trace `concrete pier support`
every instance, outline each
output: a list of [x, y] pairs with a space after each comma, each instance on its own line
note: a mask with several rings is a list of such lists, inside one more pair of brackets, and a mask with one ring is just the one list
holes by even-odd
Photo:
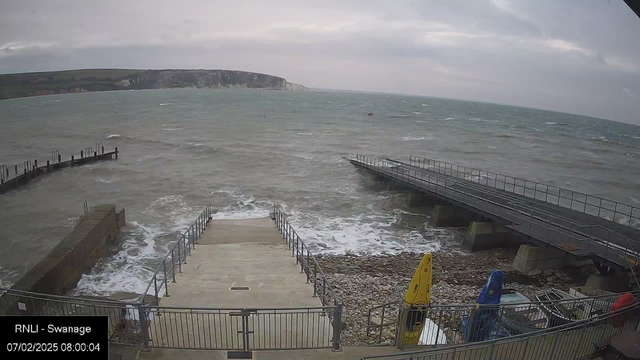
[[590, 275], [585, 285], [585, 287], [596, 289], [604, 290], [612, 292], [623, 292], [629, 290], [629, 284], [630, 280], [629, 276], [616, 274], [604, 275], [599, 273]]
[[478, 220], [479, 215], [462, 208], [454, 206], [436, 205], [434, 208], [432, 216], [430, 220], [430, 225], [434, 227], [461, 227], [468, 226], [471, 221]]
[[539, 269], [554, 268], [571, 265], [580, 265], [571, 256], [559, 250], [551, 248], [544, 248], [528, 244], [521, 245], [513, 262], [513, 267], [520, 272], [525, 274], [534, 269]]
[[468, 230], [465, 234], [463, 242], [463, 247], [471, 251], [473, 251], [490, 248], [509, 243], [511, 240], [515, 240], [505, 227], [499, 224], [492, 222], [484, 222], [472, 221], [469, 226]]

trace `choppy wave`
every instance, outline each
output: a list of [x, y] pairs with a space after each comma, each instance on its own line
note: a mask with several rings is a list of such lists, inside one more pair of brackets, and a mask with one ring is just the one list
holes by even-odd
[[432, 134], [429, 134], [429, 136], [423, 136], [419, 137], [415, 136], [405, 136], [401, 138], [405, 141], [414, 141], [427, 140], [431, 140], [433, 139]]
[[211, 193], [210, 195], [219, 194], [224, 194], [221, 202], [229, 204], [219, 209], [217, 213], [213, 215], [213, 219], [233, 219], [256, 218], [260, 218], [268, 216], [270, 211], [272, 211], [272, 203], [264, 201], [256, 201], [255, 196], [244, 194], [232, 189], [220, 189]]
[[402, 215], [407, 214], [404, 210], [396, 209], [386, 214], [374, 215], [354, 215], [350, 217], [338, 217], [312, 216], [295, 212], [289, 215], [289, 219], [299, 235], [316, 253], [335, 254], [396, 254], [404, 251], [419, 252], [437, 251], [449, 240], [455, 237], [455, 233], [451, 230], [430, 228], [424, 225], [418, 228], [401, 229], [396, 226], [402, 221]]
[[172, 105], [172, 103], [160, 103], [159, 106], [165, 106]]
[[175, 131], [182, 130], [185, 128], [164, 128], [161, 130], [166, 131]]
[[74, 291], [75, 295], [107, 296], [119, 293], [139, 294], [143, 293], [156, 266], [167, 253], [172, 245], [194, 220], [202, 209], [190, 206], [181, 195], [167, 195], [159, 198], [152, 202], [142, 213], [155, 220], [145, 223], [134, 220], [129, 220], [123, 232], [123, 239], [119, 251], [115, 254], [102, 259], [98, 263], [89, 274], [83, 275]]
[[420, 112], [415, 111], [411, 113], [418, 115], [422, 115], [422, 113]]

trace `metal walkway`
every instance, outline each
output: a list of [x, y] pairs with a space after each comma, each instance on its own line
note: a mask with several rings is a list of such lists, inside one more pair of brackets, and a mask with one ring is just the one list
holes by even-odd
[[379, 159], [358, 155], [355, 159], [348, 159], [354, 165], [366, 169], [376, 174], [424, 193], [434, 195], [450, 203], [467, 209], [505, 225], [514, 234], [530, 242], [544, 246], [552, 246], [573, 255], [579, 259], [591, 259], [603, 265], [620, 270], [636, 266], [640, 247], [640, 208], [532, 181], [413, 156], [406, 162], [389, 159]]

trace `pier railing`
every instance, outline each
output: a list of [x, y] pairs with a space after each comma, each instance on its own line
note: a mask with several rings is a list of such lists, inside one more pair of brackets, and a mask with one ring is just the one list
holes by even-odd
[[284, 213], [274, 205], [273, 212], [273, 217], [277, 227], [279, 229], [289, 248], [292, 252], [292, 257], [296, 257], [296, 264], [299, 264], [301, 273], [305, 273], [308, 282], [313, 282], [314, 295], [320, 299], [323, 306], [338, 306], [340, 303], [330, 282], [327, 278], [317, 260], [308, 247], [301, 239], [295, 230], [288, 221]]
[[553, 244], [558, 243], [574, 245], [583, 250], [588, 258], [594, 253], [601, 261], [607, 261], [607, 265], [614, 264], [625, 268], [629, 268], [636, 264], [640, 250], [640, 242], [627, 236], [600, 226], [585, 226], [570, 219], [552, 213], [541, 211], [507, 197], [488, 193], [470, 188], [467, 184], [476, 184], [472, 182], [466, 183], [451, 177], [416, 166], [410, 167], [400, 162], [357, 155], [357, 163], [361, 166], [380, 174], [388, 176], [411, 187], [432, 193], [444, 198], [448, 201], [492, 217], [500, 218], [512, 224], [518, 224], [517, 231], [541, 241]]
[[104, 160], [118, 159], [119, 152], [117, 147], [111, 152], [105, 152], [103, 143], [97, 143], [95, 150], [90, 147], [80, 151], [80, 156], [71, 155], [68, 161], [63, 161], [60, 152], [56, 150], [51, 152], [51, 160], [47, 160], [39, 163], [37, 159], [24, 161], [22, 165], [15, 164], [9, 166], [5, 164], [0, 164], [0, 194], [26, 184], [35, 178], [43, 174], [69, 167], [78, 166]]
[[394, 354], [364, 357], [363, 359], [416, 360], [465, 359], [485, 360], [502, 359], [527, 359], [572, 360], [593, 354], [599, 350], [598, 343], [622, 333], [637, 331], [640, 318], [640, 303], [592, 318], [571, 323], [548, 330], [544, 330], [508, 337], [450, 346], [439, 348], [426, 349]]
[[187, 264], [187, 258], [191, 255], [191, 251], [196, 248], [197, 241], [201, 236], [211, 218], [213, 213], [213, 209], [211, 205], [206, 205], [195, 221], [179, 238], [172, 246], [170, 250], [161, 261], [156, 268], [144, 292], [138, 297], [137, 301], [144, 304], [147, 298], [146, 295], [152, 294], [153, 303], [157, 306], [162, 296], [169, 296], [169, 284], [176, 282], [176, 273], [182, 273], [182, 264]]
[[501, 190], [552, 204], [615, 222], [619, 224], [636, 228], [640, 228], [640, 208], [608, 199], [538, 182], [484, 170], [467, 167], [436, 160], [410, 155], [408, 164], [444, 175], [460, 178]]
[[[371, 308], [368, 315], [367, 337], [376, 343], [392, 343], [402, 349], [405, 345], [405, 334], [415, 328], [416, 324], [425, 324], [421, 334], [424, 341], [411, 344], [412, 345], [437, 347], [476, 342], [492, 338], [506, 337], [523, 333], [554, 328], [572, 322], [593, 318], [612, 311], [612, 306], [623, 294], [608, 294], [592, 297], [538, 301], [492, 305], [467, 304], [404, 306], [402, 301], [387, 303]], [[383, 338], [383, 333], [394, 333], [394, 338]], [[630, 293], [640, 299], [640, 289]], [[475, 322], [474, 319], [483, 319]]]

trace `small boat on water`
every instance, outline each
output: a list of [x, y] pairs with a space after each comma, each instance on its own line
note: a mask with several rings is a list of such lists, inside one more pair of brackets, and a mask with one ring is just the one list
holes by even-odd
[[568, 293], [558, 289], [552, 288], [548, 288], [534, 293], [535, 300], [541, 302], [540, 306], [549, 318], [549, 326], [552, 327], [559, 326], [580, 320], [581, 320], [580, 314], [584, 313], [583, 303], [578, 301], [577, 297], [573, 296]]
[[[512, 335], [526, 333], [544, 329], [549, 327], [549, 318], [539, 305], [533, 304], [529, 298], [516, 290], [507, 288], [503, 290], [500, 300], [500, 304], [505, 306], [501, 306], [499, 321]], [[512, 303], [514, 306], [507, 306]]]

